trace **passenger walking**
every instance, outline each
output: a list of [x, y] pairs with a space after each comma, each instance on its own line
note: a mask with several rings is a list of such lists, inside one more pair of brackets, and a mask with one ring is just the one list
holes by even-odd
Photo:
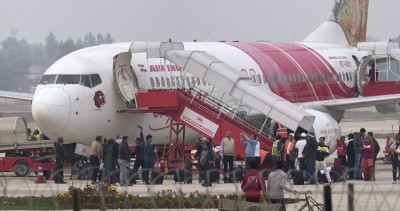
[[[317, 176], [317, 172], [321, 169], [323, 170], [325, 174], [328, 181], [328, 183], [332, 183], [332, 180], [328, 171], [325, 160], [324, 159], [329, 156], [329, 146], [325, 145], [325, 137], [320, 137], [319, 139], [319, 143], [317, 144], [316, 163], [316, 167], [314, 175], [315, 178]], [[321, 180], [320, 183], [323, 183]]]
[[96, 136], [95, 140], [92, 142], [90, 150], [90, 162], [92, 169], [92, 183], [96, 183], [99, 176], [99, 170], [102, 157], [102, 145], [101, 147], [102, 136]]
[[231, 130], [226, 132], [226, 137], [221, 140], [220, 151], [221, 157], [222, 157], [224, 176], [223, 174], [223, 179], [224, 183], [232, 182], [234, 178], [230, 178], [234, 167], [233, 165], [234, 161], [235, 153], [235, 142], [233, 138], [232, 139], [232, 134]]
[[146, 136], [146, 141], [144, 147], [144, 148], [145, 168], [143, 172], [143, 178], [146, 185], [148, 185], [150, 184], [149, 177], [149, 173], [154, 167], [154, 159], [155, 155], [153, 146], [151, 145], [152, 139], [152, 134], [151, 136], [150, 134]]
[[113, 174], [115, 170], [114, 155], [114, 140], [111, 138], [109, 138], [105, 144], [103, 146], [103, 173], [105, 176], [105, 178], [104, 179], [106, 184], [112, 184], [116, 182], [116, 179], [114, 179]]
[[283, 159], [281, 155], [281, 153], [283, 149], [283, 145], [281, 139], [282, 139], [281, 135], [277, 135], [275, 138], [275, 141], [273, 143], [272, 150], [272, 154], [274, 158], [275, 162], [279, 160], [280, 161], [284, 160]]
[[336, 145], [337, 153], [339, 161], [340, 159], [341, 166], [346, 166], [346, 155], [347, 145], [345, 141], [345, 136], [341, 136], [339, 140], [337, 140]]
[[348, 179], [350, 180], [354, 179], [354, 174], [355, 158], [354, 143], [353, 145], [354, 139], [354, 134], [350, 133], [348, 136], [348, 140], [349, 140], [346, 151], [347, 159], [348, 175]]
[[64, 169], [64, 150], [62, 144], [63, 146], [63, 138], [61, 137], [60, 136], [54, 144], [55, 151], [56, 155], [56, 167], [54, 179], [55, 183], [60, 184], [65, 184], [63, 171]]
[[282, 205], [284, 211], [285, 209], [284, 197], [284, 193], [283, 190], [285, 190], [289, 192], [296, 193], [296, 191], [292, 189], [287, 186], [287, 181], [288, 175], [283, 171], [284, 167], [284, 163], [281, 161], [277, 161], [276, 164], [276, 170], [271, 173], [268, 178], [267, 188], [267, 192], [270, 203], [274, 204], [278, 203]]
[[363, 143], [362, 148], [362, 167], [364, 178], [365, 181], [369, 181], [373, 179], [374, 179], [374, 145], [372, 142], [370, 137], [366, 137]]
[[[246, 166], [248, 162], [252, 160], [255, 160], [255, 148], [257, 144], [257, 137], [255, 134], [251, 135], [251, 138], [250, 138], [245, 134], [242, 131], [241, 136], [241, 140], [240, 140], [242, 145], [246, 145], [245, 153], [246, 155]], [[242, 140], [245, 139], [246, 139], [246, 141]]]
[[314, 173], [315, 173], [316, 156], [317, 152], [317, 142], [313, 135], [308, 135], [306, 139], [307, 143], [303, 151], [303, 156], [305, 159], [305, 160], [307, 167], [307, 171], [309, 178], [310, 184], [316, 184], [317, 180]]
[[297, 153], [299, 166], [299, 170], [302, 172], [303, 172], [303, 177], [306, 178], [307, 176], [307, 166], [305, 160], [303, 156], [304, 147], [305, 147], [307, 143], [306, 139], [306, 135], [305, 133], [301, 133], [301, 139], [296, 142], [295, 148], [297, 149]]
[[128, 136], [124, 136], [123, 135], [121, 144], [119, 146], [119, 150], [118, 148], [119, 154], [118, 161], [120, 168], [120, 186], [129, 186], [130, 182], [129, 184], [128, 176], [129, 172], [128, 167], [130, 159], [130, 152], [129, 147], [127, 142], [128, 140]]
[[136, 183], [136, 179], [137, 181], [139, 177], [138, 174], [138, 170], [141, 166], [142, 170], [142, 178], [143, 182], [145, 182], [144, 175], [146, 166], [145, 165], [145, 142], [143, 132], [142, 133], [143, 128], [140, 126], [138, 126], [140, 130], [140, 137], [137, 137], [135, 141], [136, 144], [135, 149], [135, 161], [133, 169], [132, 181], [135, 185]]
[[287, 174], [289, 170], [292, 170], [292, 172], [295, 168], [296, 152], [295, 148], [296, 142], [294, 138], [294, 133], [290, 133], [289, 136], [288, 140], [285, 142], [284, 151], [284, 156], [283, 156], [285, 163], [285, 171]]
[[261, 198], [266, 198], [266, 187], [264, 178], [259, 170], [258, 170], [256, 161], [249, 161], [248, 165], [249, 167], [248, 171], [244, 174], [243, 179], [241, 183], [241, 188], [244, 192], [246, 201], [259, 203], [261, 200]]
[[212, 186], [211, 179], [211, 171], [214, 170], [214, 162], [216, 158], [216, 154], [214, 150], [213, 151], [211, 142], [207, 141], [206, 141], [204, 145], [203, 151], [202, 151], [200, 160], [200, 164], [201, 168], [204, 173], [204, 178], [205, 180], [203, 184], [202, 182], [202, 186], [207, 187], [208, 187]]
[[362, 180], [361, 169], [360, 170], [361, 165], [362, 155], [362, 147], [364, 140], [364, 135], [366, 131], [364, 128], [361, 128], [359, 133], [354, 133], [354, 140], [353, 142], [355, 155], [354, 172], [354, 179], [358, 180]]
[[202, 171], [200, 163], [201, 154], [203, 150], [204, 146], [203, 147], [204, 143], [204, 141], [207, 139], [204, 137], [199, 137], [198, 142], [196, 144], [196, 159], [198, 160], [199, 168], [199, 172], [198, 181], [200, 185], [204, 179], [204, 173]]
[[[397, 174], [398, 171], [399, 173], [399, 178], [400, 176], [400, 138], [398, 137], [396, 137], [394, 142], [391, 142], [388, 146], [389, 152], [391, 153], [392, 163], [393, 185], [394, 184], [396, 184], [396, 180], [398, 179]], [[400, 182], [399, 183], [400, 185]]]

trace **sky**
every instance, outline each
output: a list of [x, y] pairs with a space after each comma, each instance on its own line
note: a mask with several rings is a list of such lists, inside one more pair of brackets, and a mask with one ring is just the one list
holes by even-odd
[[[0, 42], [14, 33], [17, 39], [24, 39], [31, 43], [43, 43], [50, 32], [54, 33], [58, 40], [65, 40], [69, 38], [76, 40], [91, 32], [95, 35], [110, 33], [116, 42], [135, 41], [166, 41], [170, 38], [174, 41], [222, 41], [238, 41], [301, 41], [320, 24], [328, 18], [334, 0], [34, 0], [0, 0]], [[398, 26], [400, 19], [400, 0], [370, 0], [367, 36], [383, 41], [400, 36], [400, 30]]]

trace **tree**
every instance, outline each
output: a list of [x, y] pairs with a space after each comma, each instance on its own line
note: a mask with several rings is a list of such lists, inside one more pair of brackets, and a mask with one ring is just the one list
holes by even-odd
[[106, 37], [104, 41], [105, 44], [109, 44], [114, 42], [113, 38], [112, 37], [108, 32], [106, 35]]
[[59, 57], [60, 59], [59, 43], [57, 40], [55, 35], [53, 34], [55, 33], [50, 32], [46, 39], [46, 43], [45, 47], [46, 53], [47, 62], [46, 66], [50, 66], [50, 64], [54, 63]]
[[61, 42], [60, 45], [60, 57], [61, 57], [78, 49], [77, 48], [75, 45], [73, 40], [69, 38], [65, 42]]
[[97, 45], [103, 44], [105, 40], [104, 39], [103, 35], [100, 33], [98, 33], [97, 36]]
[[31, 64], [30, 50], [29, 46], [25, 40], [18, 41], [15, 37], [10, 37], [0, 43], [2, 47], [0, 53], [0, 90], [23, 91], [29, 91], [29, 85], [28, 81], [26, 77], [28, 68]]
[[94, 35], [90, 32], [89, 34], [85, 35], [84, 41], [83, 44], [84, 42], [84, 47], [86, 47], [95, 46], [96, 44], [96, 39]]

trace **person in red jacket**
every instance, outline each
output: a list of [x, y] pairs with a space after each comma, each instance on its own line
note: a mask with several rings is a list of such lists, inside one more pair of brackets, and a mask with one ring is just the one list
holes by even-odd
[[266, 192], [266, 188], [265, 181], [259, 170], [257, 168], [257, 163], [254, 161], [249, 161], [248, 164], [248, 168], [249, 168], [247, 172], [244, 176], [241, 185], [241, 187], [245, 194], [246, 201], [251, 202], [255, 202], [259, 203], [262, 196], [265, 200]]
[[345, 141], [345, 136], [341, 136], [339, 140], [337, 140], [336, 146], [338, 158], [340, 160], [341, 166], [345, 166], [347, 165], [346, 158], [346, 153], [347, 145]]
[[364, 175], [364, 179], [365, 181], [369, 181], [374, 178], [374, 170], [375, 172], [374, 165], [374, 145], [372, 141], [371, 141], [369, 137], [366, 137], [363, 143], [362, 148], [362, 170]]

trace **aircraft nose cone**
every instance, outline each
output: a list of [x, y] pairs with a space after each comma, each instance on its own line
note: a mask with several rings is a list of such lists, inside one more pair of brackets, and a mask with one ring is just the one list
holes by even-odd
[[34, 119], [36, 123], [43, 132], [48, 135], [54, 138], [61, 136], [61, 133], [67, 124], [69, 119], [71, 102], [69, 96], [67, 92], [61, 89], [57, 88], [48, 88], [37, 91], [34, 96], [32, 104], [32, 114]]

